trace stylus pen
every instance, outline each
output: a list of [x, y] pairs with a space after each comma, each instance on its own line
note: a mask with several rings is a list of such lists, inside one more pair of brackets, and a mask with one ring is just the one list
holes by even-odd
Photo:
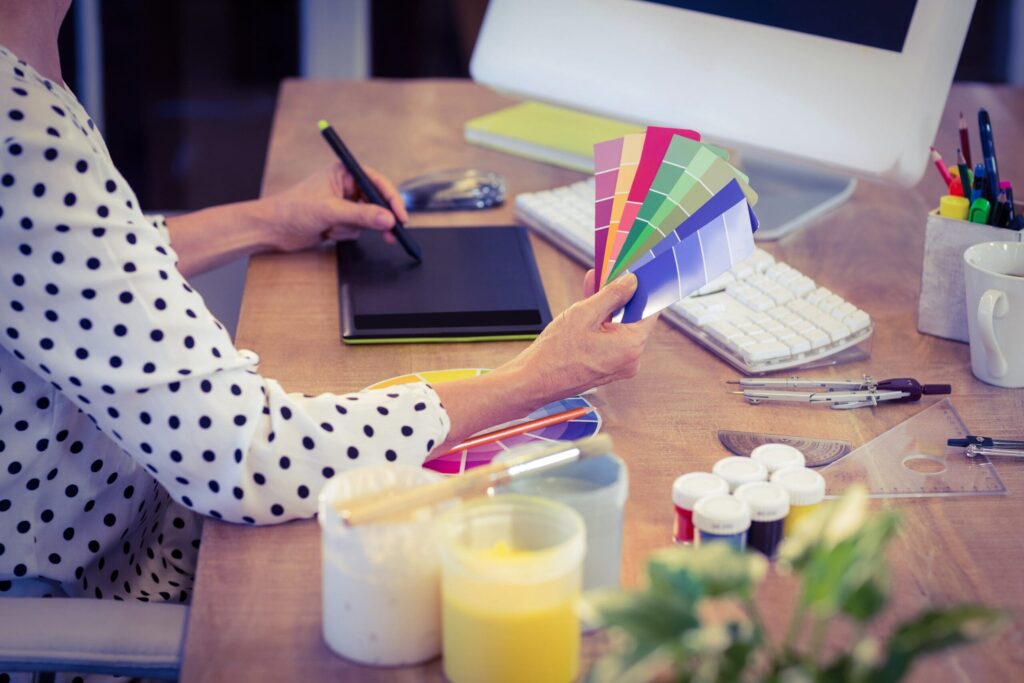
[[978, 114], [980, 139], [986, 174], [986, 198], [993, 202], [997, 198], [999, 190], [999, 182], [995, 149], [990, 118], [986, 109], [982, 108]]
[[[391, 211], [389, 204], [382, 196], [338, 135], [326, 120], [319, 120], [318, 126], [323, 136], [342, 162], [345, 167], [352, 175], [362, 194], [372, 203]], [[418, 263], [422, 263], [422, 253], [420, 248], [396, 215], [393, 231], [398, 241], [406, 252]]]

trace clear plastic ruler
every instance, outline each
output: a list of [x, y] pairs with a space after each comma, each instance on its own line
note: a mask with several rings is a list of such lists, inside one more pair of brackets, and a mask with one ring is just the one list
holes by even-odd
[[1006, 488], [987, 456], [968, 457], [963, 448], [947, 447], [946, 439], [966, 436], [969, 432], [950, 401], [947, 397], [820, 470], [826, 481], [827, 497], [835, 497], [856, 483], [865, 484], [872, 498], [1001, 495], [1006, 493]]

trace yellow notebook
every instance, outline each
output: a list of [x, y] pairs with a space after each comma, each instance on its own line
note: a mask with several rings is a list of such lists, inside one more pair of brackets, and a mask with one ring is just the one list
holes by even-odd
[[535, 102], [524, 102], [471, 120], [465, 124], [465, 137], [468, 142], [516, 155], [586, 173], [593, 173], [593, 143], [643, 131], [644, 127]]

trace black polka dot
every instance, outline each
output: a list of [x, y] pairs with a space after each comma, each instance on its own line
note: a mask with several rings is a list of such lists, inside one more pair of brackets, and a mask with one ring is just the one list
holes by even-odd
[[209, 462], [213, 462], [216, 458], [216, 454], [211, 450], [204, 450], [202, 456], [205, 461]]
[[105, 188], [109, 193], [113, 193], [116, 189], [116, 183], [112, 180], [107, 180], [105, 184]]
[[373, 437], [374, 433], [373, 427], [369, 425], [365, 425], [363, 429], [364, 433], [367, 437]]
[[22, 111], [15, 109], [11, 109], [8, 113], [9, 118], [14, 121], [20, 121], [24, 119], [24, 115]]
[[282, 406], [280, 410], [280, 414], [285, 420], [289, 420], [292, 416], [292, 411], [286, 406]]
[[77, 199], [74, 193], [70, 192], [64, 195], [63, 201], [66, 206], [71, 207], [76, 203]]
[[401, 428], [401, 432], [404, 436], [408, 437], [412, 435], [413, 433], [413, 428], [409, 426], [404, 426]]
[[284, 508], [279, 504], [275, 504], [271, 506], [271, 513], [275, 516], [282, 516], [284, 513]]
[[85, 173], [88, 169], [88, 163], [84, 160], [77, 161], [75, 166], [76, 170], [80, 173]]
[[33, 195], [38, 198], [44, 196], [46, 189], [45, 184], [41, 183], [36, 183], [33, 187]]
[[288, 469], [291, 464], [290, 458], [287, 456], [282, 456], [279, 460], [279, 466], [283, 469]]
[[307, 436], [302, 438], [302, 442], [303, 446], [308, 450], [312, 450], [316, 447], [313, 439]]
[[393, 462], [397, 459], [397, 455], [394, 450], [388, 449], [385, 453], [385, 458], [389, 461]]
[[207, 429], [211, 427], [212, 421], [209, 416], [201, 416], [198, 422], [199, 426], [203, 429]]
[[322, 476], [328, 479], [332, 478], [335, 474], [335, 470], [330, 467], [324, 467], [322, 470]]
[[359, 457], [359, 452], [357, 448], [351, 445], [347, 450], [347, 456], [351, 459], [355, 459]]
[[264, 485], [266, 482], [266, 477], [262, 474], [257, 472], [253, 474], [253, 479], [255, 483], [259, 485]]
[[58, 151], [54, 148], [47, 148], [44, 153], [44, 158], [49, 161], [54, 161], [58, 156]]

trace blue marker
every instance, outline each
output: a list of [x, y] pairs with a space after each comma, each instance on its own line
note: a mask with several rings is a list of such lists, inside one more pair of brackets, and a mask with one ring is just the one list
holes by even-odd
[[999, 182], [995, 149], [990, 118], [986, 109], [982, 108], [978, 114], [979, 128], [983, 158], [986, 173], [985, 196], [991, 202], [995, 202], [999, 192]]
[[971, 188], [969, 201], [973, 202], [977, 199], [985, 196], [986, 178], [985, 167], [980, 163], [976, 165], [974, 173], [974, 182]]

